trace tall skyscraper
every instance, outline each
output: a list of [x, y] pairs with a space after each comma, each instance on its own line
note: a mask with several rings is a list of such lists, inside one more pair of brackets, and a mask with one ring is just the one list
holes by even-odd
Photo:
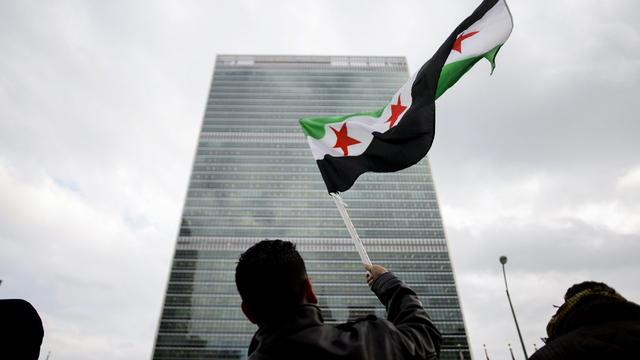
[[[366, 284], [362, 265], [334, 203], [327, 193], [319, 172], [297, 121], [300, 117], [343, 114], [381, 108], [409, 76], [406, 59], [397, 57], [296, 56], [225, 56], [217, 56], [213, 78], [194, 163], [153, 355], [155, 360], [220, 359], [244, 359], [255, 327], [244, 318], [234, 281], [235, 266], [240, 253], [259, 240], [278, 238], [295, 242], [305, 260], [326, 322], [342, 322], [372, 313], [385, 317], [385, 311]], [[343, 197], [350, 206], [349, 212], [373, 262], [387, 266], [415, 290], [444, 336], [442, 359], [470, 358], [465, 331], [440, 214], [428, 163], [425, 158], [419, 164], [396, 174], [364, 174]]]

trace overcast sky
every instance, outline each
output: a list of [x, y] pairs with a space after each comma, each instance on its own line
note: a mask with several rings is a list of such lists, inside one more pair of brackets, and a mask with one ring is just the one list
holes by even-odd
[[[41, 359], [51, 350], [51, 360], [150, 359], [192, 161], [216, 54], [406, 55], [412, 71], [417, 70], [458, 23], [471, 12], [481, 0], [377, 1], [54, 1], [3, 0], [0, 4], [0, 280], [0, 298], [26, 298], [40, 311], [46, 330]], [[517, 356], [522, 358], [503, 286], [498, 256], [509, 255], [508, 271], [512, 296], [529, 352], [533, 350], [568, 285], [587, 279], [605, 281], [636, 302], [640, 300], [640, 126], [636, 108], [640, 91], [640, 3], [636, 0], [511, 0], [515, 31], [499, 55], [497, 72], [489, 78], [489, 64], [481, 63], [438, 101], [437, 133], [430, 157], [474, 358], [483, 359], [482, 344], [486, 344], [493, 359], [507, 359], [506, 343], [512, 343]]]

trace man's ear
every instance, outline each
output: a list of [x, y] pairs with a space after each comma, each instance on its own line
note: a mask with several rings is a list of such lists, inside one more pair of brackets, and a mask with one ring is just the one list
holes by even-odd
[[305, 277], [304, 282], [304, 288], [305, 286], [304, 292], [304, 296], [307, 303], [316, 304], [318, 304], [318, 300], [313, 290], [312, 285], [308, 277]]
[[241, 309], [244, 314], [249, 321], [254, 324], [256, 324], [257, 323], [250, 310], [244, 302], [242, 302], [241, 305]]

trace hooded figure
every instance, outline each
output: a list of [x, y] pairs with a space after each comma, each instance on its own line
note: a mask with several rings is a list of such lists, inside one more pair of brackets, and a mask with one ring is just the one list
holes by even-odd
[[29, 302], [19, 299], [6, 299], [0, 301], [0, 359], [25, 360], [38, 360], [44, 333], [42, 322], [36, 310]]
[[550, 360], [561, 359], [565, 360], [580, 359], [614, 359], [618, 360], [633, 359], [640, 359], [640, 306], [632, 302], [628, 301], [612, 288], [603, 283], [587, 281], [574, 285], [568, 289], [564, 297], [565, 302], [551, 319], [547, 326], [548, 339], [545, 346], [532, 355], [530, 360]]

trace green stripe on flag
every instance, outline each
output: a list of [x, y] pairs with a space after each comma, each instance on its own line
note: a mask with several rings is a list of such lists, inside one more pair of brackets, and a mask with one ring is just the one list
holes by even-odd
[[492, 69], [491, 74], [493, 74], [493, 70], [494, 72], [496, 66], [495, 61], [495, 59], [498, 53], [502, 46], [503, 45], [499, 45], [484, 55], [485, 58], [491, 63]]
[[378, 110], [370, 112], [362, 112], [341, 116], [306, 118], [301, 118], [299, 121], [305, 135], [319, 140], [323, 138], [325, 134], [325, 126], [328, 124], [342, 122], [352, 117], [359, 116], [365, 116], [375, 118], [379, 118], [386, 106]]
[[495, 67], [495, 58], [502, 45], [498, 45], [490, 51], [482, 55], [465, 59], [445, 65], [442, 69], [439, 79], [435, 97], [437, 99], [452, 86], [476, 63], [482, 58], [486, 58], [491, 63], [492, 69], [492, 74]]

